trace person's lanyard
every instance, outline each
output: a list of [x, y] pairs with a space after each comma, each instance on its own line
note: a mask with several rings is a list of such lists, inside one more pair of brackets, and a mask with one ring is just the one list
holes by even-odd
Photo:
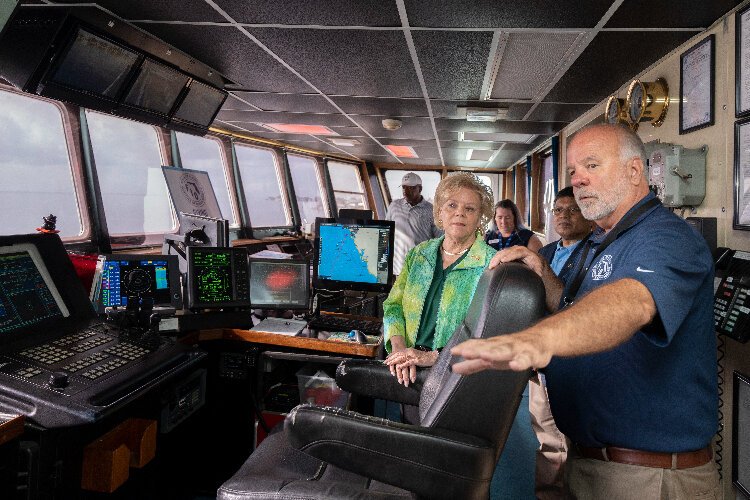
[[589, 264], [585, 265], [588, 254], [593, 244], [591, 238], [586, 242], [576, 270], [575, 277], [570, 286], [566, 288], [565, 293], [562, 299], [562, 307], [566, 307], [572, 304], [579, 289], [591, 265], [604, 250], [625, 231], [634, 225], [638, 218], [645, 213], [662, 204], [658, 198], [653, 198], [622, 218], [608, 234], [595, 251], [593, 256]]
[[507, 239], [503, 237], [501, 233], [499, 231], [498, 233], [500, 250], [504, 249], [504, 248], [512, 246], [511, 244], [515, 236], [516, 238], [518, 233], [514, 232], [507, 238]]

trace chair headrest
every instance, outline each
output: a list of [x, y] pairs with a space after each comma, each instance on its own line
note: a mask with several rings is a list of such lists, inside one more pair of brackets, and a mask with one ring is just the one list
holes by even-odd
[[[517, 372], [489, 370], [468, 376], [462, 376], [451, 372], [450, 365], [455, 361], [450, 353], [452, 347], [469, 338], [487, 338], [519, 331], [530, 326], [543, 316], [545, 311], [545, 296], [543, 283], [539, 277], [527, 267], [519, 263], [506, 263], [483, 273], [464, 321], [457, 329], [441, 353], [422, 389], [419, 408], [421, 425], [455, 430], [494, 439], [498, 428], [506, 424], [509, 431], [522, 392], [528, 380], [529, 372]], [[510, 406], [514, 408], [508, 419], [502, 417]]]

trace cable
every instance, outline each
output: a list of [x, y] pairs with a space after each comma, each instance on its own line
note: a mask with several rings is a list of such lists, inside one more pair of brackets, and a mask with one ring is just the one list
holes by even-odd
[[717, 349], [718, 355], [717, 359], [718, 397], [718, 417], [719, 425], [716, 433], [715, 446], [715, 460], [719, 474], [721, 480], [723, 476], [722, 469], [723, 438], [724, 418], [723, 410], [724, 402], [722, 397], [724, 392], [724, 367], [723, 360], [725, 356], [725, 341], [722, 335], [718, 335], [718, 344]]

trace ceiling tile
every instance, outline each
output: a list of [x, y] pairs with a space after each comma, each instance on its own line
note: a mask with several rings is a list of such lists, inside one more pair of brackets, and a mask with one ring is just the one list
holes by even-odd
[[591, 104], [570, 104], [548, 103], [540, 103], [530, 115], [529, 120], [534, 121], [570, 122], [576, 119], [591, 108]]
[[659, 0], [659, 9], [655, 9], [653, 0], [629, 0], [623, 2], [607, 23], [605, 28], [658, 28], [662, 27], [685, 28], [707, 28], [717, 19], [742, 2], [738, 0], [717, 0], [694, 2], [690, 2], [689, 8], [684, 0]]
[[324, 97], [318, 94], [286, 94], [236, 91], [235, 94], [255, 106], [265, 111], [285, 111], [299, 113], [317, 113], [338, 114], [336, 108], [329, 103]]
[[416, 49], [422, 73], [424, 77], [429, 98], [458, 99], [479, 99], [493, 35], [489, 32], [413, 31], [412, 35]]
[[491, 94], [492, 99], [539, 99], [541, 93], [550, 83], [557, 73], [559, 67], [567, 62], [565, 55], [579, 39], [580, 33], [510, 33], [504, 48]]
[[247, 0], [213, 0], [237, 22], [253, 24], [317, 25], [338, 26], [401, 26], [395, 0], [358, 0], [354, 1], [346, 0], [309, 0], [289, 2], [280, 2], [276, 0], [253, 0], [249, 6]]
[[[555, 133], [562, 129], [568, 123], [562, 122], [543, 122], [521, 121], [474, 122], [470, 122], [463, 120], [435, 119], [437, 131], [466, 132], [505, 133], [538, 134], [548, 134]], [[441, 139], [445, 138], [441, 134]]]
[[194, 21], [217, 22], [227, 22], [224, 17], [203, 0], [162, 0], [158, 1], [148, 0], [97, 0], [96, 3], [120, 17], [131, 22], [135, 20], [170, 21], [178, 21], [189, 22]]
[[388, 117], [403, 117], [407, 116], [426, 117], [428, 116], [427, 108], [423, 98], [400, 99], [392, 98], [358, 97], [342, 96], [331, 96], [332, 100], [348, 114], [374, 115]]
[[[543, 100], [550, 102], [587, 103], [593, 104], [601, 101], [651, 64], [693, 36], [695, 32], [657, 31], [648, 32], [600, 32], [551, 91]], [[667, 82], [671, 85], [678, 85], [680, 82]]]
[[401, 119], [403, 125], [400, 129], [393, 131], [387, 130], [383, 128], [379, 117], [371, 117], [362, 115], [362, 116], [353, 117], [356, 122], [376, 138], [394, 138], [424, 140], [434, 139], [434, 135], [429, 118], [405, 118]]
[[433, 112], [433, 116], [437, 118], [443, 118], [460, 119], [465, 120], [465, 116], [459, 116], [458, 110], [458, 106], [473, 107], [506, 108], [507, 112], [506, 119], [515, 120], [522, 119], [531, 107], [531, 104], [523, 103], [514, 103], [491, 101], [465, 101], [431, 100], [431, 104]]
[[250, 32], [320, 90], [327, 94], [372, 96], [377, 97], [418, 97], [422, 95], [403, 33], [394, 31], [325, 30], [297, 29], [254, 28]]
[[339, 126], [343, 127], [353, 125], [345, 116], [338, 114], [317, 114], [258, 111], [227, 111], [221, 110], [216, 118], [227, 121], [265, 123], [278, 123], [310, 125]]
[[310, 87], [296, 77], [236, 28], [223, 26], [163, 25], [149, 24], [138, 24], [138, 26], [171, 44], [213, 68], [248, 90], [255, 90], [279, 92], [302, 93], [311, 92]]
[[514, 28], [534, 28], [547, 27], [551, 28], [574, 27], [587, 28], [594, 27], [610, 6], [610, 2], [595, 0], [537, 0], [532, 4], [527, 0], [470, 0], [466, 1], [444, 0], [404, 0], [410, 26], [421, 27]]

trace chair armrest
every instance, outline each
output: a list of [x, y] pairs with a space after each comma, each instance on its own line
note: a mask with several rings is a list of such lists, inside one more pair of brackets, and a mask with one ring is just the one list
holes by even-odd
[[408, 387], [399, 384], [397, 378], [390, 373], [388, 366], [381, 361], [371, 360], [350, 359], [342, 362], [338, 367], [336, 373], [336, 383], [343, 390], [376, 398], [417, 406], [419, 403], [421, 388], [429, 373], [429, 369], [417, 367], [417, 380]]
[[488, 487], [493, 475], [496, 461], [496, 451], [491, 443], [480, 438], [451, 431], [402, 424], [335, 408], [301, 405], [292, 410], [285, 421], [285, 431], [291, 446], [328, 463], [382, 482], [406, 489], [426, 498], [462, 498], [469, 484], [475, 486], [477, 482], [486, 482]]

